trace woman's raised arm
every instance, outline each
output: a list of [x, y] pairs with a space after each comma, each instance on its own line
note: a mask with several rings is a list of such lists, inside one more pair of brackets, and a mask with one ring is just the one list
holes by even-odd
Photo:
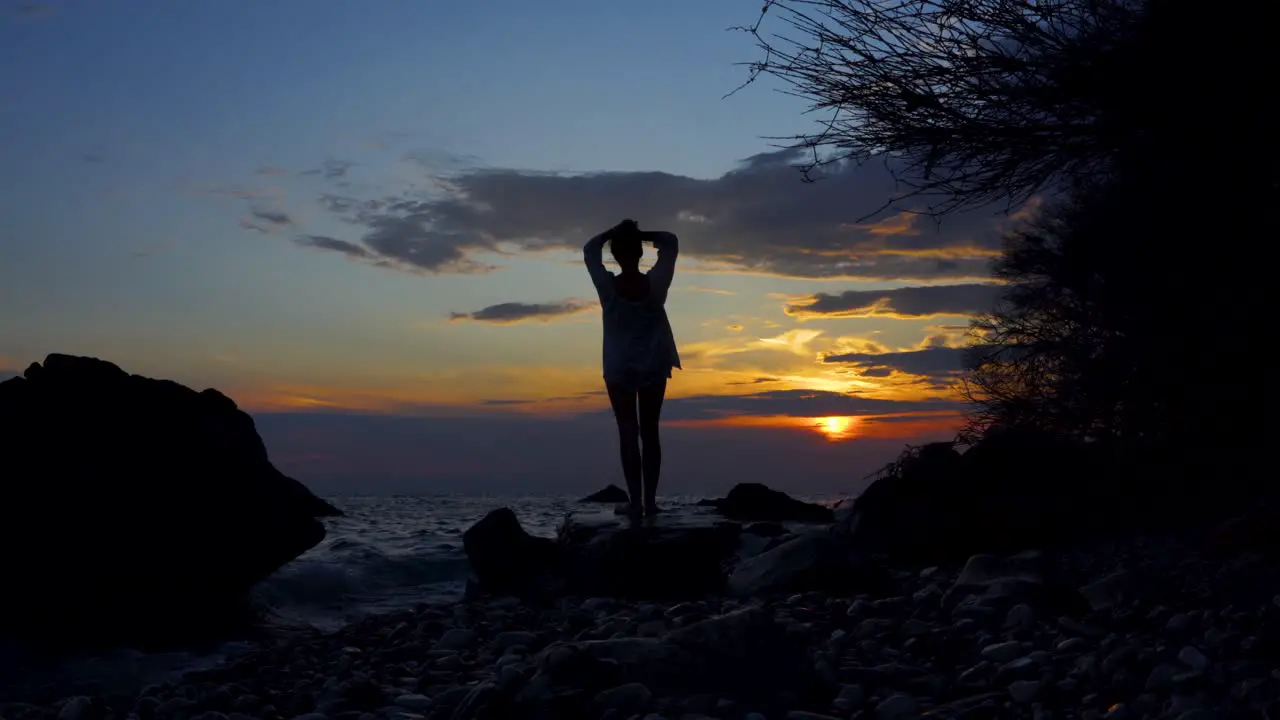
[[657, 252], [657, 258], [654, 265], [649, 272], [650, 284], [650, 293], [657, 293], [661, 301], [665, 302], [666, 297], [674, 276], [675, 266], [679, 251], [677, 236], [673, 233], [665, 231], [644, 231], [642, 235], [644, 239], [652, 242]]

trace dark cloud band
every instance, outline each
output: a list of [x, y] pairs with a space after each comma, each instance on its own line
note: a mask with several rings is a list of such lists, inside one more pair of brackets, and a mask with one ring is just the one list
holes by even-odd
[[942, 316], [972, 316], [988, 312], [993, 308], [1001, 288], [998, 284], [963, 284], [903, 287], [886, 290], [850, 290], [838, 294], [818, 293], [784, 306], [786, 314], [802, 319], [883, 316], [915, 319]]
[[858, 221], [895, 192], [891, 173], [881, 164], [836, 163], [823, 168], [814, 183], [803, 183], [797, 170], [798, 150], [757, 155], [716, 179], [699, 179], [660, 172], [612, 172], [576, 175], [497, 169], [458, 170], [447, 178], [433, 178], [431, 191], [372, 197], [328, 193], [320, 197], [321, 206], [361, 232], [349, 241], [366, 249], [375, 257], [401, 269], [439, 273], [484, 272], [495, 268], [475, 258], [479, 254], [578, 248], [586, 238], [626, 217], [636, 217], [646, 226], [673, 230], [686, 239], [681, 250], [693, 260], [721, 269], [793, 277], [909, 281], [928, 281], [984, 278], [989, 275], [989, 261], [998, 253], [1000, 233], [1010, 218], [992, 210], [951, 215], [941, 227], [908, 208], [897, 208], [868, 223]]
[[591, 305], [587, 300], [567, 299], [559, 302], [537, 304], [513, 302], [492, 305], [473, 312], [451, 313], [449, 317], [454, 321], [471, 321], [495, 324], [509, 324], [528, 321], [549, 321], [580, 313], [589, 309]]

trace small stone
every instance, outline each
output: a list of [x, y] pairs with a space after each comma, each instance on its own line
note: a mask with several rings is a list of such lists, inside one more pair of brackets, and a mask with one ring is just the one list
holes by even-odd
[[393, 703], [396, 706], [416, 711], [427, 710], [432, 704], [432, 699], [422, 694], [406, 694], [396, 697]]
[[1070, 653], [1082, 650], [1088, 648], [1088, 641], [1080, 637], [1071, 637], [1057, 644], [1055, 651], [1062, 653]]
[[880, 618], [870, 618], [862, 621], [857, 627], [855, 631], [855, 637], [859, 639], [866, 639], [889, 632], [898, 624], [892, 620]]
[[1165, 633], [1170, 634], [1181, 634], [1187, 631], [1193, 625], [1193, 619], [1188, 613], [1177, 613], [1169, 618], [1164, 629]]
[[1174, 684], [1173, 680], [1180, 670], [1176, 667], [1167, 663], [1163, 663], [1153, 668], [1148, 677], [1144, 686], [1147, 691], [1170, 687]]
[[930, 624], [922, 620], [915, 618], [910, 618], [902, 623], [901, 629], [903, 634], [909, 637], [916, 637], [925, 635], [931, 632], [933, 628]]
[[841, 685], [836, 698], [832, 701], [832, 706], [844, 713], [848, 713], [862, 706], [866, 700], [866, 694], [861, 685], [847, 684]]
[[996, 667], [990, 662], [984, 661], [963, 671], [957, 678], [957, 682], [962, 685], [969, 686], [983, 686], [994, 676]]
[[499, 690], [508, 690], [516, 687], [520, 684], [524, 677], [520, 670], [512, 665], [505, 665], [500, 668], [498, 675], [498, 679], [496, 684]]
[[58, 712], [57, 720], [89, 720], [93, 715], [93, 708], [91, 698], [84, 696], [75, 696], [66, 701]]
[[537, 638], [534, 633], [526, 631], [505, 631], [497, 634], [491, 644], [494, 649], [501, 652], [513, 647], [518, 647], [533, 648], [537, 642]]
[[1128, 707], [1125, 703], [1117, 703], [1109, 708], [1103, 717], [1109, 720], [1126, 720], [1134, 716], [1130, 711]]
[[1031, 628], [1034, 624], [1034, 612], [1030, 605], [1024, 604], [1018, 604], [1009, 610], [1004, 621], [1003, 626], [1004, 630], [1022, 630]]
[[1026, 644], [1015, 641], [1009, 641], [986, 646], [981, 650], [980, 655], [984, 659], [999, 663], [1006, 663], [1025, 656], [1030, 649]]
[[1182, 648], [1178, 655], [1178, 659], [1183, 663], [1194, 670], [1201, 671], [1205, 670], [1209, 664], [1209, 660], [1200, 650], [1193, 646], [1188, 645]]
[[658, 637], [666, 632], [666, 623], [662, 620], [651, 620], [640, 624], [637, 629], [637, 634], [641, 637]]
[[464, 628], [453, 628], [446, 632], [437, 643], [437, 647], [445, 649], [463, 648], [474, 643], [476, 636], [475, 631]]
[[1010, 684], [1008, 688], [1009, 693], [1014, 702], [1024, 704], [1032, 702], [1041, 692], [1043, 688], [1043, 683], [1037, 680], [1019, 680]]
[[903, 694], [894, 694], [877, 705], [875, 712], [877, 720], [906, 720], [917, 717], [920, 711], [919, 703], [914, 697]]
[[594, 699], [596, 704], [602, 708], [610, 709], [617, 709], [621, 715], [626, 716], [641, 712], [652, 700], [652, 692], [642, 683], [635, 682], [621, 685], [599, 692]]
[[1035, 673], [1040, 666], [1035, 660], [1029, 657], [1022, 657], [1001, 665], [996, 674], [997, 678], [1005, 678], [1009, 679], [1018, 678], [1025, 678]]

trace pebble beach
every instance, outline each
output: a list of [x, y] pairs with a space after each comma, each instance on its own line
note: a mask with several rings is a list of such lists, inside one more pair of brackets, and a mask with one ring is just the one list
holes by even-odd
[[[1280, 718], [1280, 605], [1274, 564], [1259, 557], [1219, 558], [1199, 552], [1194, 540], [1148, 537], [1058, 552], [1025, 553], [1005, 563], [1003, 576], [978, 559], [961, 566], [895, 570], [892, 593], [835, 597], [813, 592], [769, 598], [708, 598], [677, 603], [631, 603], [605, 598], [566, 597], [535, 605], [512, 598], [465, 599], [372, 616], [331, 632], [305, 632], [269, 641], [226, 663], [130, 694], [32, 698], [0, 707], [6, 720], [435, 720], [481, 718], [572, 720], [897, 720], [911, 718], [1178, 718]], [[1053, 569], [1048, 573], [1023, 573], [1028, 563]], [[1088, 605], [1069, 612], [1066, 597]]]

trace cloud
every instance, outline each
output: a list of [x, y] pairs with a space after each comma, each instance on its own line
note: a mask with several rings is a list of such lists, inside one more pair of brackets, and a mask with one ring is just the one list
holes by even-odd
[[682, 251], [704, 272], [742, 272], [804, 278], [844, 278], [862, 280], [937, 281], [988, 277], [990, 260], [999, 254], [1001, 232], [1010, 219], [994, 210], [972, 211], [948, 217], [940, 227], [913, 211], [923, 208], [902, 206], [865, 223], [859, 220], [896, 193], [890, 170], [879, 164], [836, 163], [817, 171], [818, 182], [804, 183], [795, 165], [803, 159], [800, 151], [787, 150], [753, 156], [718, 178], [700, 179], [661, 172], [609, 172], [570, 174], [487, 168], [457, 169], [431, 179], [430, 188], [388, 196], [321, 195], [322, 206], [359, 230], [358, 243], [402, 269], [457, 273], [490, 268], [474, 258], [481, 253], [579, 248], [586, 238], [628, 216], [639, 218], [643, 227], [670, 229], [683, 237]]
[[344, 177], [350, 168], [354, 167], [357, 164], [351, 161], [330, 159], [323, 162], [319, 168], [302, 171], [299, 175], [310, 176], [321, 176], [327, 179], [335, 179]]
[[285, 175], [289, 174], [289, 171], [285, 169], [273, 166], [260, 166], [255, 174], [260, 175]]
[[798, 319], [884, 317], [915, 319], [947, 315], [954, 316], [977, 315], [991, 310], [1001, 290], [1000, 284], [963, 284], [903, 287], [887, 290], [850, 290], [838, 294], [816, 293], [786, 305], [783, 312]]
[[289, 225], [293, 223], [291, 217], [285, 212], [281, 210], [277, 210], [260, 208], [253, 208], [250, 212], [253, 217], [274, 225]]
[[663, 406], [663, 418], [674, 420], [708, 420], [740, 415], [814, 417], [839, 416], [866, 416], [947, 411], [958, 412], [966, 408], [964, 403], [952, 400], [930, 399], [912, 401], [872, 398], [854, 394], [825, 391], [792, 389], [768, 391], [741, 395], [704, 395], [667, 399]]
[[294, 221], [289, 214], [282, 210], [254, 206], [250, 208], [250, 217], [240, 219], [240, 224], [242, 228], [265, 234], [275, 233], [293, 225]]
[[841, 363], [853, 365], [865, 377], [887, 377], [895, 372], [927, 377], [937, 380], [952, 378], [964, 370], [966, 349], [959, 347], [928, 347], [920, 350], [882, 353], [849, 353], [828, 355], [823, 358], [824, 363]]
[[692, 285], [681, 288], [681, 290], [693, 292], [698, 292], [731, 296], [736, 294], [735, 292], [728, 290], [707, 287]]
[[25, 18], [38, 18], [52, 15], [57, 12], [57, 8], [53, 3], [37, 2], [24, 2], [17, 5], [13, 8], [14, 13]]
[[337, 252], [355, 259], [368, 259], [373, 257], [372, 253], [363, 247], [347, 241], [326, 236], [314, 235], [300, 235], [294, 238], [294, 242], [299, 245]]
[[449, 315], [451, 321], [471, 321], [495, 324], [511, 324], [529, 321], [539, 321], [546, 322], [587, 311], [594, 305], [590, 302], [582, 299], [570, 298], [558, 302], [542, 303], [529, 303], [509, 302], [489, 306], [477, 311], [466, 313], [453, 312]]

